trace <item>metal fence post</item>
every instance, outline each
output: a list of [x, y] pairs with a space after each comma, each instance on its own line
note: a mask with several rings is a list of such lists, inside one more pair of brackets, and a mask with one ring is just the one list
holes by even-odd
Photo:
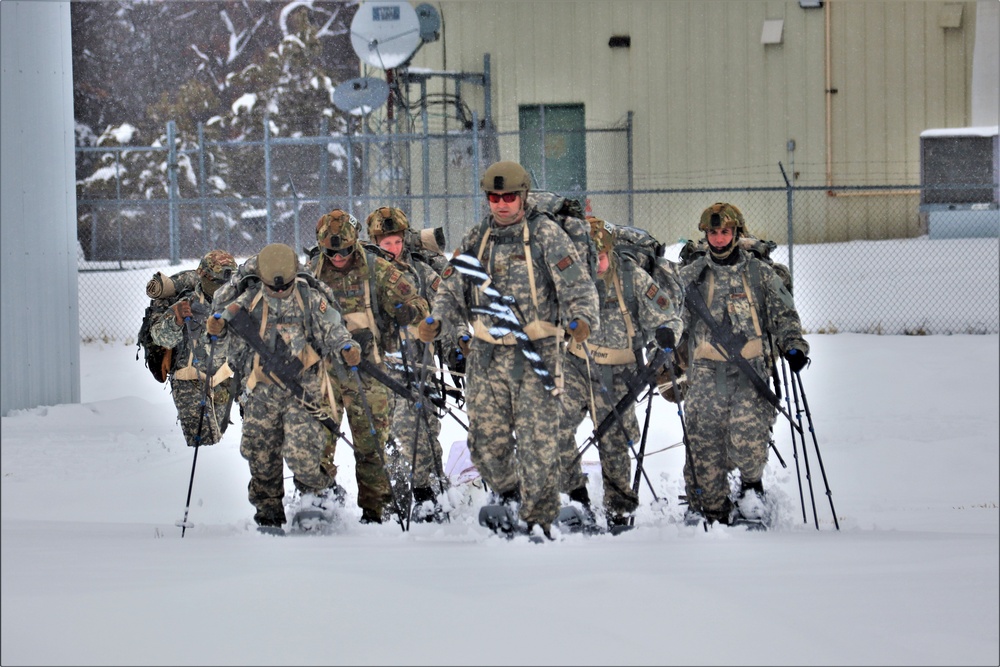
[[634, 112], [630, 110], [627, 114], [627, 125], [626, 129], [627, 153], [628, 213], [629, 226], [635, 226], [634, 213], [634, 172], [633, 149], [633, 122]]
[[205, 200], [206, 196], [205, 184], [206, 180], [205, 171], [205, 152], [204, 129], [203, 123], [199, 122], [197, 126], [198, 134], [199, 164], [199, 194], [203, 233], [203, 254], [209, 252], [211, 239], [209, 231], [208, 220]]
[[178, 190], [177, 177], [178, 166], [176, 144], [176, 123], [171, 120], [167, 124], [168, 162], [167, 168], [169, 176], [168, 182], [169, 196], [169, 243], [170, 265], [176, 265], [180, 263], [179, 252]]
[[[321, 215], [330, 209], [326, 202], [328, 195], [328, 171], [329, 155], [328, 144], [321, 144], [319, 171], [319, 200], [318, 202]], [[328, 121], [326, 116], [320, 118], [320, 135], [327, 138], [329, 134]], [[348, 154], [348, 162], [350, 162], [350, 158]]]
[[266, 210], [266, 242], [269, 246], [272, 242], [272, 191], [271, 180], [270, 143], [269, 112], [265, 111], [263, 119], [264, 127], [264, 149], [265, 171], [265, 188]]
[[[421, 114], [423, 130], [422, 144], [423, 144], [422, 166], [424, 222], [423, 221], [423, 228], [431, 228], [430, 215], [430, 186], [429, 182], [430, 166], [429, 123], [426, 104], [421, 104]], [[426, 79], [421, 79], [420, 85], [421, 93], [421, 99], [426, 99], [427, 95], [427, 86]]]
[[787, 237], [788, 253], [788, 267], [790, 276], [794, 279], [793, 264], [793, 189], [783, 166], [779, 161], [779, 167], [786, 184]]
[[[472, 115], [473, 126], [472, 130], [473, 160], [473, 180], [471, 190], [473, 193], [473, 215], [468, 217], [474, 220], [478, 218], [483, 205], [482, 200], [483, 193], [480, 187], [480, 163], [481, 157], [480, 153], [479, 130], [479, 126], [477, 112], [473, 110]], [[455, 238], [455, 236], [449, 236], [449, 238]]]

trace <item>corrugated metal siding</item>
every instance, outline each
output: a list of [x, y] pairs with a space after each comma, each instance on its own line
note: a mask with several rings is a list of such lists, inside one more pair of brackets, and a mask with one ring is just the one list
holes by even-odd
[[80, 402], [80, 346], [77, 297], [76, 212], [70, 15], [68, 2], [22, 2], [7, 0], [0, 2], [0, 65], [2, 69], [0, 100], [2, 167], [0, 207], [2, 294], [0, 301], [0, 334], [2, 354], [0, 414], [6, 415], [12, 409]]
[[[919, 183], [919, 133], [926, 128], [968, 125], [976, 2], [964, 2], [961, 28], [941, 28], [937, 19], [946, 3], [932, 0], [828, 0], [824, 9], [802, 9], [796, 0], [442, 0], [436, 4], [443, 18], [443, 39], [424, 46], [414, 58], [414, 66], [480, 72], [484, 53], [491, 54], [494, 112], [500, 131], [516, 130], [518, 104], [584, 103], [590, 127], [608, 126], [634, 112], [634, 163], [636, 188], [767, 185], [783, 186], [778, 161], [789, 167], [788, 139], [795, 139], [794, 165], [799, 185], [825, 186], [827, 179], [825, 27], [829, 13], [832, 81], [830, 163], [833, 186]], [[868, 237], [869, 206], [852, 202], [855, 222], [839, 213], [840, 203], [829, 201], [826, 214], [807, 228], [803, 242]], [[783, 43], [763, 46], [760, 40], [764, 19], [784, 19]], [[656, 232], [669, 239], [685, 232], [698, 211], [671, 211], [684, 227], [668, 222]], [[607, 39], [615, 33], [631, 36], [630, 49], [610, 49]], [[601, 155], [589, 155], [588, 173], [597, 176], [613, 166], [601, 165]], [[900, 233], [913, 226], [912, 214], [892, 222]], [[516, 159], [516, 147], [504, 146], [503, 159]]]

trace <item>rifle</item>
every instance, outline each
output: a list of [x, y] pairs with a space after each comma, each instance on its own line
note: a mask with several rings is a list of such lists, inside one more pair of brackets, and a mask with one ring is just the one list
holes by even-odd
[[353, 446], [340, 430], [339, 425], [321, 406], [320, 402], [310, 395], [302, 385], [299, 378], [303, 369], [301, 361], [290, 353], [283, 339], [279, 336], [275, 337], [275, 348], [272, 352], [260, 337], [257, 330], [259, 325], [246, 310], [240, 308], [228, 322], [228, 326], [248, 344], [260, 357], [263, 370], [273, 382], [287, 391], [303, 406], [310, 415], [322, 424], [332, 433], [343, 439], [353, 450]]
[[[802, 435], [802, 429], [781, 404], [780, 400], [745, 358], [741, 354], [743, 346], [747, 343], [747, 337], [741, 333], [736, 333], [716, 322], [698, 287], [700, 281], [693, 281], [685, 288], [685, 305], [709, 327], [711, 334], [711, 344], [722, 353], [746, 375], [760, 395], [785, 416], [795, 429]], [[728, 321], [728, 312], [724, 321]]]

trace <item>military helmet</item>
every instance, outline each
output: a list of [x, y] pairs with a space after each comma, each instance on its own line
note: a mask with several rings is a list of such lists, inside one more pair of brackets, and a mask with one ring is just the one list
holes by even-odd
[[340, 209], [336, 209], [324, 215], [318, 221], [316, 231], [318, 244], [323, 248], [336, 251], [348, 248], [356, 244], [358, 240], [357, 220], [351, 215]]
[[531, 186], [531, 180], [529, 174], [520, 164], [510, 161], [500, 161], [489, 166], [481, 179], [481, 186], [483, 191], [500, 193], [515, 192], [521, 192], [523, 200]]
[[599, 218], [593, 216], [589, 216], [585, 219], [590, 223], [590, 232], [595, 244], [598, 253], [609, 252], [614, 248], [614, 228], [613, 224]]
[[257, 262], [259, 275], [264, 284], [276, 291], [283, 291], [293, 284], [298, 270], [298, 259], [294, 251], [290, 246], [280, 243], [273, 243], [264, 247], [258, 255]]
[[405, 233], [409, 228], [408, 219], [403, 211], [397, 208], [391, 207], [380, 207], [371, 213], [366, 220], [367, 229], [370, 238], [377, 241], [379, 237], [396, 233]]
[[229, 253], [222, 250], [212, 250], [203, 257], [196, 271], [200, 277], [209, 279], [218, 282], [227, 282], [238, 267], [234, 257]]
[[732, 227], [738, 233], [745, 232], [745, 220], [741, 211], [734, 205], [722, 202], [718, 202], [705, 209], [701, 216], [698, 229], [707, 232], [712, 229], [722, 227]]

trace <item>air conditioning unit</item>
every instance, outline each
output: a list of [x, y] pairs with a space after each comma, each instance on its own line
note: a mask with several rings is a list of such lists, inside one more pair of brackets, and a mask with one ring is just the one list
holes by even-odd
[[925, 220], [930, 238], [1000, 237], [1000, 145], [998, 141], [998, 126], [984, 127], [933, 129], [926, 130], [920, 134], [921, 174], [920, 214]]

